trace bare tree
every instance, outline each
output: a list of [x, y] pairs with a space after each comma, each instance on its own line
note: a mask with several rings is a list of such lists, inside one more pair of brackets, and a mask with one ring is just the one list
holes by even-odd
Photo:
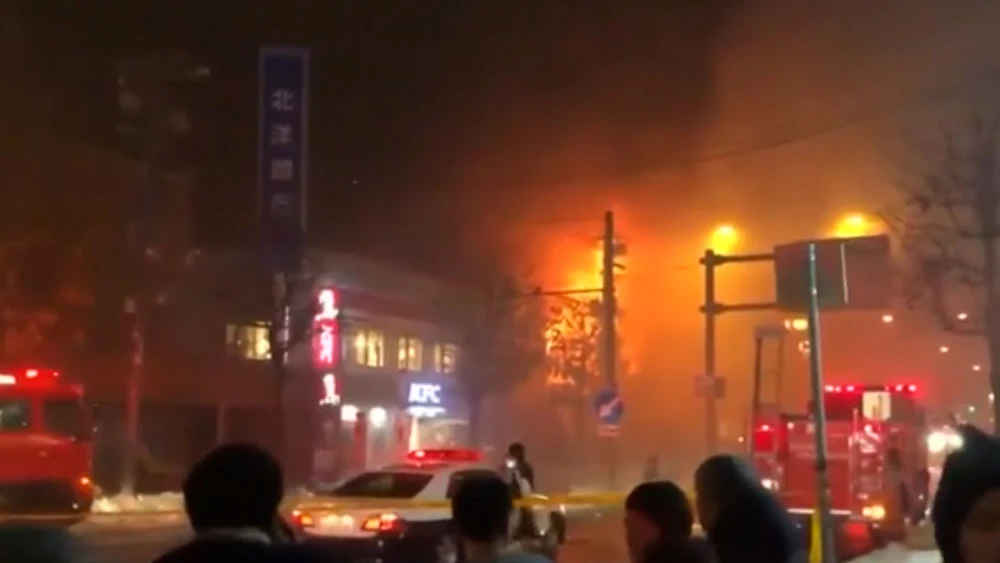
[[498, 274], [488, 277], [477, 289], [476, 293], [459, 308], [462, 343], [458, 365], [458, 379], [470, 406], [470, 441], [478, 443], [481, 432], [481, 414], [484, 401], [491, 396], [506, 395], [533, 376], [541, 373], [545, 353], [544, 340], [545, 326], [543, 301], [528, 285], [513, 277]]
[[[957, 129], [942, 125], [938, 145], [925, 157], [924, 166], [902, 184], [904, 198], [901, 207], [886, 215], [886, 220], [898, 236], [908, 263], [905, 289], [909, 304], [926, 308], [940, 327], [951, 334], [985, 339], [990, 361], [990, 388], [995, 395], [1000, 390], [1000, 247], [1000, 115], [987, 117], [979, 114]], [[998, 404], [993, 404], [993, 416], [995, 430], [1000, 419]]]

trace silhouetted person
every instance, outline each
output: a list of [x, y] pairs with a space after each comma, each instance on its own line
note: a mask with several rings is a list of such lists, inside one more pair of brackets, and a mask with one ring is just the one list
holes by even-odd
[[688, 561], [687, 557], [693, 557], [695, 561], [711, 560], [712, 549], [704, 540], [692, 537], [694, 521], [694, 512], [684, 492], [674, 483], [667, 481], [649, 481], [636, 486], [625, 499], [625, 515], [624, 522], [627, 545], [631, 563], [652, 563], [656, 561]]
[[183, 483], [184, 506], [196, 538], [157, 559], [155, 563], [218, 563], [227, 561], [255, 563], [305, 563], [319, 560], [312, 552], [292, 542], [291, 530], [280, 517], [279, 506], [283, 496], [283, 474], [279, 463], [270, 453], [253, 444], [233, 443], [217, 448], [195, 464]]
[[535, 474], [532, 465], [527, 461], [526, 454], [526, 448], [521, 442], [515, 442], [509, 446], [507, 454], [508, 460], [514, 463], [511, 469], [515, 470], [520, 477], [527, 481], [533, 491], [537, 490], [535, 480]]
[[498, 477], [490, 476], [480, 476], [462, 480], [451, 500], [452, 519], [461, 544], [460, 548], [464, 554], [464, 560], [470, 563], [549, 563], [545, 557], [534, 553], [523, 551], [510, 542], [509, 529], [513, 508], [513, 500], [508, 484]]
[[996, 563], [1000, 549], [1000, 521], [997, 517], [1000, 512], [1000, 441], [971, 426], [960, 426], [958, 430], [963, 439], [963, 445], [946, 458], [932, 510], [935, 537], [943, 563]]
[[764, 486], [752, 468], [739, 458], [728, 455], [718, 455], [709, 458], [700, 465], [695, 474], [697, 506], [701, 523], [720, 563], [785, 563], [803, 561], [807, 558], [800, 536], [787, 512]]
[[[509, 484], [512, 496], [517, 499], [527, 498], [536, 492], [535, 483], [535, 476], [533, 468], [526, 458], [526, 448], [519, 442], [515, 442], [509, 446], [506, 460], [510, 478]], [[535, 522], [533, 513], [529, 508], [523, 507], [518, 510], [518, 518], [514, 533], [515, 538], [526, 538], [535, 535]]]

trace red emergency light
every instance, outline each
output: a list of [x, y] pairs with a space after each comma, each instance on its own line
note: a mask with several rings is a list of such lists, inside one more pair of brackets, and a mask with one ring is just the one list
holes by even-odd
[[855, 393], [869, 391], [881, 391], [903, 393], [916, 393], [918, 389], [917, 385], [913, 384], [879, 385], [860, 386], [858, 385], [828, 385], [823, 388], [826, 393]]
[[471, 449], [421, 449], [407, 452], [406, 459], [411, 462], [462, 462], [466, 463], [481, 462], [483, 458], [481, 452]]
[[54, 370], [42, 370], [34, 368], [29, 368], [12, 372], [0, 373], [0, 385], [14, 385], [28, 383], [53, 383], [57, 381], [59, 377], [59, 372]]

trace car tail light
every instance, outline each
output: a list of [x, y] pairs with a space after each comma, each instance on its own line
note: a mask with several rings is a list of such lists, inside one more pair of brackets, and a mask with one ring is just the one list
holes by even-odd
[[291, 518], [293, 525], [302, 528], [308, 528], [314, 526], [314, 520], [312, 516], [297, 510], [296, 510], [291, 513]]
[[371, 516], [364, 520], [361, 526], [361, 531], [374, 532], [392, 532], [402, 530], [404, 522], [400, 516], [394, 513], [384, 513]]

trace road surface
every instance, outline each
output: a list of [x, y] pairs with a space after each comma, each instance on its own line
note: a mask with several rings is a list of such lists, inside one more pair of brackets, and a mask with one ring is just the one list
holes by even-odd
[[[74, 530], [84, 554], [81, 563], [147, 563], [160, 554], [189, 538], [191, 534], [183, 522], [168, 523], [121, 523], [83, 524]], [[567, 540], [560, 553], [559, 563], [625, 563], [627, 559], [624, 547], [620, 515], [612, 514], [607, 516], [572, 522]], [[900, 547], [892, 546], [886, 550], [855, 559], [853, 563], [937, 563], [941, 560], [935, 552], [911, 552]]]
[[[151, 521], [130, 523], [124, 521], [82, 524], [73, 530], [84, 555], [82, 563], [147, 563], [160, 554], [190, 538], [190, 532], [184, 522], [160, 523]], [[568, 527], [569, 536], [560, 554], [559, 563], [612, 563], [625, 561], [625, 553], [622, 541], [621, 516], [617, 514], [572, 521]]]

